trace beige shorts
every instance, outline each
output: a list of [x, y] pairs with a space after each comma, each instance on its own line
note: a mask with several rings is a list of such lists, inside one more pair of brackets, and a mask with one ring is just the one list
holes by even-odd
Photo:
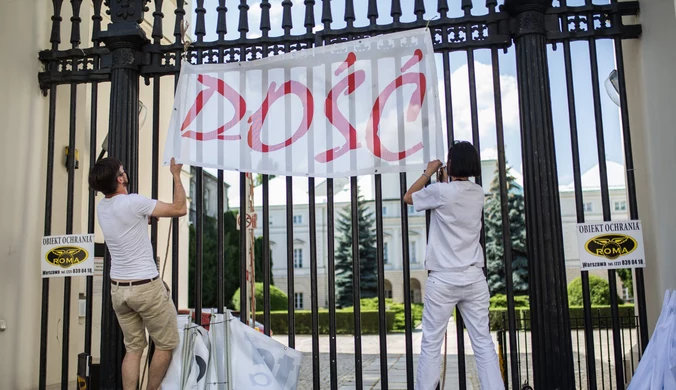
[[162, 280], [158, 278], [152, 282], [136, 286], [111, 285], [111, 296], [112, 304], [122, 331], [127, 352], [141, 352], [147, 345], [145, 328], [147, 330], [157, 349], [162, 350], [172, 350], [179, 344], [179, 338], [177, 322], [177, 312], [168, 292]]

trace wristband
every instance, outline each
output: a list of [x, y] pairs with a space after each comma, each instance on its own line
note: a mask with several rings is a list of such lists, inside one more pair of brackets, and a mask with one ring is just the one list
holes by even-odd
[[425, 173], [424, 173], [421, 175], [427, 178], [427, 180], [431, 180], [430, 176], [429, 176]]

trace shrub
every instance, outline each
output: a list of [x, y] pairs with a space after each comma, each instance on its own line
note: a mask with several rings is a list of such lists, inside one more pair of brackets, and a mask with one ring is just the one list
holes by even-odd
[[[288, 297], [283, 291], [276, 287], [271, 285], [270, 288], [270, 311], [285, 310], [288, 308]], [[262, 313], [264, 310], [263, 283], [256, 283], [255, 286], [256, 310], [257, 313]], [[240, 311], [240, 289], [237, 289], [232, 298], [233, 306], [236, 311]]]
[[[594, 306], [604, 306], [610, 304], [610, 294], [609, 285], [607, 281], [597, 276], [589, 275], [589, 284], [591, 304]], [[569, 306], [583, 306], [582, 279], [579, 277], [572, 281], [568, 286], [568, 298]], [[617, 299], [620, 304], [624, 302], [618, 296]]]
[[[336, 310], [336, 334], [354, 334], [354, 322], [353, 311], [349, 310]], [[375, 334], [379, 333], [379, 311], [365, 310], [361, 312], [361, 330], [362, 334]], [[295, 334], [312, 334], [312, 312], [307, 310], [299, 310], [294, 312]], [[288, 334], [289, 330], [288, 321], [288, 315], [287, 311], [276, 311], [271, 313], [271, 329], [274, 334]], [[329, 334], [329, 314], [328, 310], [320, 310], [318, 313], [318, 326], [319, 334]], [[390, 332], [394, 323], [394, 319], [395, 313], [391, 311], [386, 311], [386, 317], [387, 331]]]
[[[490, 298], [490, 304], [489, 306], [491, 309], [496, 308], [500, 308], [507, 309], [507, 298], [505, 294], [496, 294]], [[529, 301], [529, 297], [526, 295], [516, 295], [514, 299], [515, 308], [530, 308]]]

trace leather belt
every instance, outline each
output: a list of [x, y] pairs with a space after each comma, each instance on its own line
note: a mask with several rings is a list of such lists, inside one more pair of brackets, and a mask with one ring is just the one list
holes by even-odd
[[119, 282], [111, 280], [111, 284], [118, 286], [137, 286], [146, 284], [158, 279], [159, 277], [160, 276], [156, 276], [155, 278], [135, 281], [127, 282]]

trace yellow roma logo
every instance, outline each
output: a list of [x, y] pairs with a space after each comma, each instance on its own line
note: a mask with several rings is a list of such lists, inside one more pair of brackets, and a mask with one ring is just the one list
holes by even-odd
[[82, 262], [88, 258], [88, 252], [84, 248], [75, 246], [62, 246], [51, 249], [45, 256], [45, 260], [50, 264], [64, 268], [68, 268], [74, 265], [76, 265]]
[[607, 234], [594, 237], [587, 241], [585, 245], [587, 252], [595, 256], [603, 257], [610, 260], [613, 260], [631, 253], [637, 248], [638, 244], [636, 240], [630, 236], [618, 234]]

